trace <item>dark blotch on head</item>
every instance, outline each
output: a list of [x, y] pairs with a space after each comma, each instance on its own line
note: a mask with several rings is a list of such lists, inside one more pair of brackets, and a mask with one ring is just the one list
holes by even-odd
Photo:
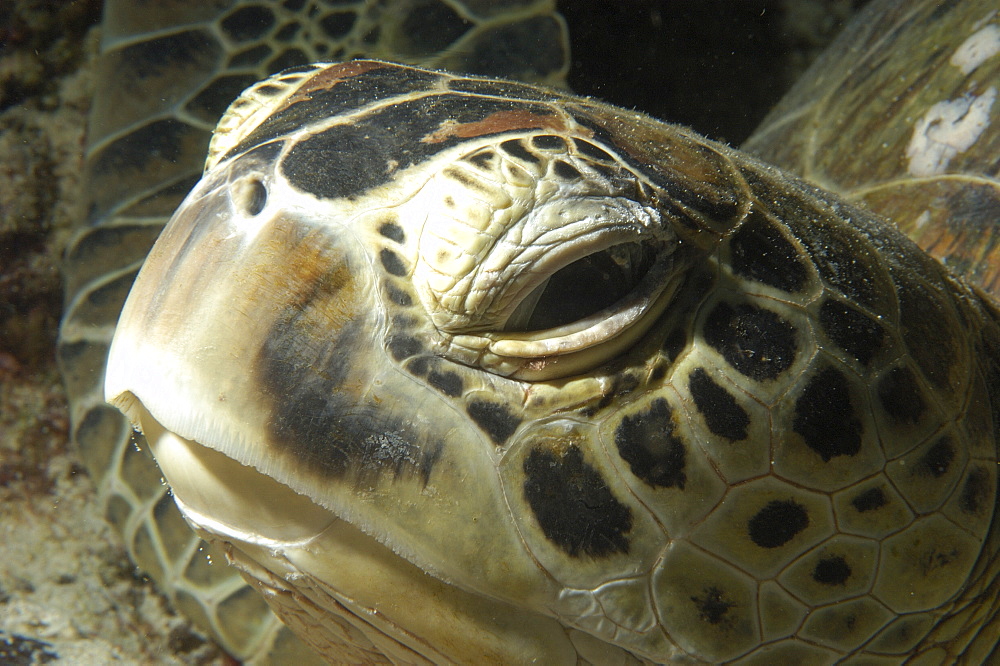
[[741, 440], [747, 438], [747, 427], [750, 421], [748, 414], [728, 391], [713, 380], [704, 368], [697, 368], [690, 374], [689, 387], [697, 409], [702, 415], [710, 431], [719, 436], [732, 440]]
[[923, 475], [927, 475], [939, 478], [946, 474], [955, 457], [955, 450], [950, 438], [947, 436], [943, 436], [936, 441], [924, 454], [917, 463], [916, 471]]
[[354, 479], [361, 483], [369, 483], [382, 476], [417, 475], [427, 480], [440, 453], [440, 444], [429, 443], [408, 419], [395, 417], [371, 398], [353, 388], [366, 377], [364, 366], [358, 366], [356, 358], [342, 350], [361, 348], [371, 325], [371, 317], [344, 318], [339, 327], [330, 330], [330, 303], [342, 303], [351, 310], [365, 314], [349, 265], [345, 262], [312, 282], [308, 291], [297, 295], [281, 312], [268, 332], [252, 370], [254, 379], [268, 403], [268, 430], [276, 448], [294, 457], [297, 462], [319, 474]]
[[846, 296], [848, 300], [873, 308], [877, 307], [880, 299], [878, 288], [881, 282], [875, 274], [873, 264], [875, 260], [867, 258], [872, 254], [872, 249], [858, 238], [855, 231], [845, 229], [825, 223], [818, 223], [805, 218], [795, 232], [809, 252], [822, 279]]
[[491, 150], [481, 150], [471, 155], [466, 158], [468, 162], [481, 169], [488, 169], [496, 154]]
[[991, 482], [989, 473], [981, 467], [973, 467], [967, 477], [959, 498], [959, 509], [968, 514], [977, 514], [990, 506], [990, 498]]
[[712, 625], [718, 625], [724, 620], [728, 610], [737, 604], [726, 600], [724, 593], [716, 587], [710, 587], [703, 590], [702, 596], [691, 596], [690, 599], [696, 606], [700, 618]]
[[745, 303], [734, 306], [721, 301], [706, 318], [703, 335], [707, 342], [741, 373], [750, 378], [759, 381], [774, 379], [790, 366], [794, 360], [797, 348], [795, 329], [791, 324], [772, 311]]
[[[459, 125], [481, 122], [496, 113], [517, 112], [546, 115], [550, 109], [539, 104], [449, 93], [382, 105], [358, 116], [354, 121], [318, 130], [300, 138], [281, 161], [280, 171], [294, 187], [326, 199], [357, 198], [374, 188], [392, 181], [403, 171], [467, 140], [460, 132], [441, 137], [438, 133], [446, 121]], [[244, 139], [243, 143], [293, 132], [319, 117], [330, 117], [339, 111], [356, 110], [376, 100], [383, 100], [415, 90], [426, 90], [441, 75], [387, 65], [338, 82], [324, 90], [311, 91], [308, 97], [277, 111]], [[503, 123], [483, 128], [486, 134], [504, 132]], [[457, 177], [458, 169], [445, 170], [446, 175]], [[468, 179], [472, 187], [478, 186], [474, 180]], [[437, 140], [425, 140], [433, 135]]]
[[958, 333], [948, 307], [925, 288], [893, 273], [893, 278], [896, 283], [899, 306], [901, 337], [912, 357], [926, 378], [937, 388], [948, 390], [951, 386], [951, 371], [957, 360], [957, 352], [960, 347], [956, 339]]
[[629, 541], [626, 535], [631, 530], [633, 522], [631, 510], [616, 499], [597, 470], [585, 462], [579, 447], [570, 446], [563, 452], [555, 452], [540, 448], [533, 449], [525, 459], [523, 464], [525, 497], [545, 536], [562, 550], [572, 557], [602, 557], [629, 551]]
[[852, 506], [860, 513], [875, 510], [884, 506], [888, 503], [888, 499], [882, 489], [878, 487], [873, 487], [855, 496], [851, 501]]
[[685, 347], [688, 341], [686, 331], [680, 328], [676, 328], [665, 338], [662, 348], [670, 362], [674, 362]]
[[827, 299], [820, 308], [820, 323], [827, 336], [842, 349], [850, 354], [863, 365], [867, 366], [881, 347], [885, 338], [885, 332], [883, 328], [864, 313], [837, 300]]
[[828, 366], [814, 375], [807, 384], [802, 394], [796, 401], [793, 430], [802, 436], [807, 446], [816, 452], [826, 462], [837, 456], [848, 455], [852, 456], [860, 452], [862, 427], [861, 423], [856, 417], [850, 394], [848, 380], [841, 371]]
[[402, 228], [395, 222], [384, 222], [378, 229], [379, 233], [383, 236], [398, 243], [403, 243], [405, 239], [405, 234]]
[[404, 335], [396, 335], [389, 338], [387, 346], [391, 354], [395, 360], [400, 361], [415, 355], [424, 348], [420, 341], [412, 337]]
[[903, 424], [912, 425], [918, 422], [926, 409], [926, 404], [918, 383], [912, 372], [907, 367], [897, 367], [888, 372], [877, 384], [877, 392], [881, 406], [895, 424]]
[[511, 139], [501, 143], [500, 146], [503, 150], [513, 157], [524, 162], [533, 163], [538, 163], [539, 159], [536, 155], [527, 150], [521, 140], [517, 139]]
[[407, 292], [391, 284], [386, 284], [386, 292], [391, 302], [402, 307], [409, 307], [413, 302], [411, 295]]
[[513, 433], [521, 423], [521, 419], [511, 412], [508, 408], [501, 404], [479, 400], [472, 400], [467, 407], [467, 413], [491, 439], [498, 446], [502, 446]]
[[463, 386], [463, 382], [460, 376], [453, 372], [441, 372], [431, 371], [427, 378], [430, 385], [445, 394], [451, 397], [458, 397], [462, 394]]
[[576, 180], [581, 178], [581, 173], [576, 167], [562, 160], [556, 160], [553, 165], [553, 172], [559, 177], [566, 180]]
[[834, 555], [820, 560], [814, 568], [812, 575], [813, 580], [824, 585], [844, 585], [851, 575], [852, 571], [846, 560], [841, 556]]
[[633, 474], [654, 487], [675, 487], [683, 489], [686, 481], [685, 467], [686, 449], [683, 441], [674, 434], [675, 427], [670, 406], [665, 399], [660, 398], [653, 401], [648, 408], [633, 415], [623, 417], [615, 432], [615, 441], [621, 457], [628, 463]]
[[573, 141], [579, 153], [584, 156], [598, 161], [614, 163], [615, 161], [614, 157], [601, 148], [590, 142], [574, 137]]
[[536, 135], [531, 138], [532, 145], [541, 150], [564, 150], [566, 147], [566, 141], [561, 137], [553, 135]]
[[790, 293], [802, 290], [808, 277], [808, 271], [797, 248], [784, 236], [776, 226], [760, 213], [752, 213], [731, 239], [732, 267], [735, 274]]
[[809, 519], [806, 507], [792, 500], [775, 500], [770, 502], [748, 521], [748, 534], [753, 543], [763, 548], [775, 548], [786, 544], [809, 525]]
[[429, 372], [430, 364], [428, 357], [424, 356], [418, 356], [420, 357], [411, 358], [406, 364], [405, 368], [411, 375], [423, 377]]
[[381, 249], [379, 257], [383, 266], [388, 273], [398, 276], [406, 276], [406, 268], [401, 258], [394, 252], [388, 249]]

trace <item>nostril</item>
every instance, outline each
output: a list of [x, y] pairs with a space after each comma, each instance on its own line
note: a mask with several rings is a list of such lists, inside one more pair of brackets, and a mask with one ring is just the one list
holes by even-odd
[[242, 181], [238, 184], [235, 199], [238, 206], [244, 213], [250, 216], [256, 216], [263, 210], [267, 203], [268, 193], [267, 189], [263, 182], [257, 178], [250, 178]]

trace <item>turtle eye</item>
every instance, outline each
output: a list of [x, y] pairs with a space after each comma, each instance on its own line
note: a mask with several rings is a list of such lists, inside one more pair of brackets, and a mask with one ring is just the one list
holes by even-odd
[[521, 333], [562, 327], [586, 318], [614, 305], [625, 298], [648, 272], [655, 259], [655, 251], [651, 244], [633, 242], [619, 244], [576, 260], [558, 271], [539, 285], [517, 305], [502, 330], [509, 333]]

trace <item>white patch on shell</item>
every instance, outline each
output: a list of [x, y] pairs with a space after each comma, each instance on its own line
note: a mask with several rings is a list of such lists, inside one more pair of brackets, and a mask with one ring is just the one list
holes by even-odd
[[997, 97], [997, 88], [992, 86], [979, 96], [969, 93], [957, 99], [941, 101], [931, 107], [921, 119], [917, 121], [906, 155], [909, 160], [908, 171], [911, 175], [919, 177], [938, 175], [944, 173], [952, 159], [973, 146], [990, 122], [990, 111]]
[[990, 24], [973, 34], [955, 51], [950, 60], [951, 64], [959, 68], [966, 76], [988, 59], [1000, 53], [1000, 25]]

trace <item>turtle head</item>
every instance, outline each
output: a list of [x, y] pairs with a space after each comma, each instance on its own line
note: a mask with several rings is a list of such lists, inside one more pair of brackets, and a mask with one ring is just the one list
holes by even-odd
[[[556, 510], [554, 530], [583, 530], [555, 549], [561, 573], [539, 563], [534, 539], [546, 539], [528, 515], [553, 511], [560, 497], [525, 499], [525, 466], [545, 467], [542, 458], [526, 459], [528, 442], [546, 440], [573, 459], [595, 432], [562, 417], [600, 401], [613, 381], [608, 363], [636, 347], [673, 300], [694, 253], [682, 247], [691, 230], [680, 227], [628, 160], [557, 106], [530, 98], [551, 93], [526, 86], [516, 87], [528, 100], [510, 101], [449, 91], [445, 75], [375, 63], [359, 63], [287, 73], [248, 90], [219, 124], [204, 176], [171, 219], [139, 274], [117, 326], [106, 375], [106, 395], [143, 433], [186, 518], [202, 536], [225, 547], [231, 560], [295, 629], [323, 645], [335, 624], [349, 633], [338, 649], [355, 650], [357, 631], [377, 639], [372, 649], [405, 660], [412, 650], [434, 661], [473, 660], [491, 654], [501, 661], [574, 659], [593, 628], [569, 629], [563, 616], [583, 612], [593, 599], [560, 600], [570, 585], [639, 576], [655, 557], [655, 542], [632, 558], [627, 535], [637, 520], [583, 457], [574, 462], [604, 507], [596, 537], [583, 525], [557, 525], [578, 501]], [[649, 624], [653, 611], [643, 587], [634, 581], [627, 595]], [[320, 637], [301, 621], [303, 607], [326, 618]], [[583, 580], [572, 573], [574, 557], [590, 561]], [[613, 554], [624, 569], [597, 574]]]

